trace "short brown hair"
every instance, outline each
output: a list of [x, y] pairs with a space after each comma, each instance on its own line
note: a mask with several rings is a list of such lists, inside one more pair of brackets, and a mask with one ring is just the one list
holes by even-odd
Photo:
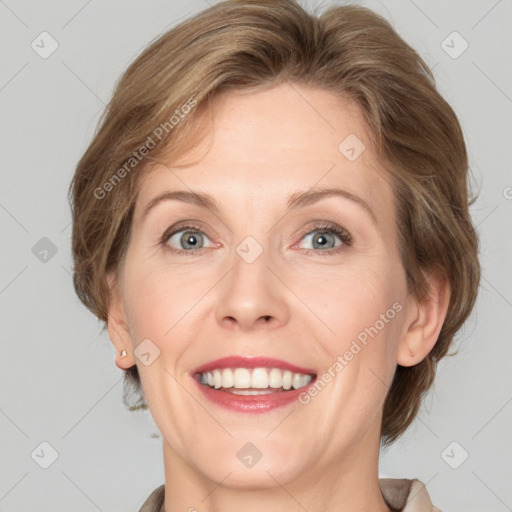
[[[437, 342], [430, 354], [414, 367], [398, 367], [384, 406], [381, 437], [387, 444], [400, 436], [415, 418], [423, 396], [433, 382], [437, 362], [446, 355], [453, 338], [474, 307], [479, 280], [478, 240], [469, 215], [468, 161], [463, 135], [455, 113], [437, 91], [432, 73], [417, 53], [399, 37], [386, 20], [365, 8], [350, 5], [331, 7], [321, 14], [309, 14], [294, 0], [229, 0], [214, 5], [159, 37], [130, 65], [119, 82], [92, 141], [78, 164], [70, 189], [73, 218], [74, 287], [79, 298], [100, 320], [107, 321], [109, 290], [106, 275], [118, 272], [127, 248], [139, 179], [145, 164], [163, 155], [183, 154], [194, 126], [215, 92], [273, 86], [284, 82], [327, 90], [355, 102], [362, 109], [371, 141], [391, 178], [397, 208], [401, 255], [410, 292], [420, 299], [429, 291], [425, 273], [439, 268], [448, 276], [452, 292], [447, 315]], [[139, 406], [146, 407], [136, 365], [125, 373], [125, 401], [130, 386], [139, 394]], [[138, 157], [158, 126], [165, 128], [165, 135], [148, 156]]]

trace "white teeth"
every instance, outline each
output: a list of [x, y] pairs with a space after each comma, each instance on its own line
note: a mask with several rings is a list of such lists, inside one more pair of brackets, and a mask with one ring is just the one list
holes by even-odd
[[301, 374], [294, 374], [293, 377], [292, 384], [295, 389], [298, 389], [307, 385], [310, 381], [311, 380], [310, 376]]
[[220, 371], [218, 370], [214, 370], [213, 374], [214, 386], [217, 389], [221, 387], [222, 385], [222, 375]]
[[251, 374], [248, 369], [244, 368], [236, 368], [233, 373], [234, 377], [234, 388], [251, 388]]
[[281, 388], [283, 385], [283, 379], [281, 370], [277, 369], [278, 368], [273, 368], [268, 375], [268, 379], [269, 385], [272, 388]]
[[[252, 369], [242, 368], [234, 368], [236, 369], [224, 368], [203, 373], [199, 376], [202, 384], [216, 389], [223, 388], [237, 394], [249, 395], [252, 394], [261, 394], [262, 392], [253, 390], [265, 390], [278, 389], [282, 388], [286, 390], [302, 388], [311, 382], [313, 376], [300, 373], [294, 373], [288, 370], [282, 370], [278, 368], [256, 368]], [[234, 390], [244, 390], [239, 392]]]
[[232, 388], [234, 385], [234, 378], [233, 373], [231, 369], [224, 369], [222, 372], [222, 387], [227, 388]]
[[297, 389], [301, 387], [301, 381], [302, 383], [301, 374], [299, 374], [295, 373], [294, 375], [293, 373], [292, 385], [294, 389]]
[[291, 371], [287, 370], [288, 371], [284, 371], [283, 378], [283, 387], [286, 391], [287, 390], [291, 389], [292, 386], [293, 374]]
[[252, 370], [251, 383], [251, 387], [258, 389], [266, 389], [269, 385], [269, 376], [265, 368], [256, 368]]
[[231, 388], [227, 391], [233, 394], [240, 395], [256, 395], [269, 394], [274, 393], [270, 390], [263, 390], [243, 389], [239, 389]]

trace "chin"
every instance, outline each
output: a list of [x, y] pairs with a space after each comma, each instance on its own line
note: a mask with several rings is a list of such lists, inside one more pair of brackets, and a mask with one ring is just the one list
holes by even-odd
[[216, 483], [222, 482], [223, 487], [250, 490], [259, 490], [275, 488], [277, 480], [282, 486], [296, 479], [307, 470], [308, 464], [303, 450], [299, 449], [295, 443], [286, 443], [282, 437], [275, 435], [275, 439], [266, 439], [259, 434], [237, 436], [233, 439], [212, 441], [212, 437], [201, 442], [197, 442], [194, 447], [184, 452], [188, 454], [187, 465], [195, 467], [197, 471]]

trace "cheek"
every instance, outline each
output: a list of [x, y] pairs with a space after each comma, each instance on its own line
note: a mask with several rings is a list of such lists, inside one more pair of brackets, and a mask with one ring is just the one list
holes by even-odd
[[364, 339], [365, 330], [375, 326], [378, 332], [395, 334], [399, 332], [400, 307], [405, 298], [405, 280], [401, 269], [394, 269], [392, 264], [378, 264], [368, 261], [362, 265], [341, 267], [322, 276], [310, 276], [303, 274], [296, 278], [297, 289], [306, 304], [311, 304], [311, 308], [330, 330], [332, 336], [326, 337], [334, 342], [355, 338], [361, 333], [360, 339]]
[[165, 354], [171, 349], [175, 352], [181, 350], [180, 342], [187, 336], [176, 336], [176, 332], [181, 332], [184, 326], [193, 322], [200, 308], [195, 307], [201, 299], [212, 287], [215, 282], [207, 266], [202, 269], [194, 268], [193, 274], [185, 268], [173, 268], [161, 261], [151, 261], [135, 264], [137, 260], [134, 256], [131, 261], [126, 264], [125, 271], [125, 303], [128, 320], [132, 334], [132, 341], [136, 345], [146, 338], [151, 339]]
[[401, 266], [390, 260], [388, 262], [367, 260], [365, 265], [348, 267], [329, 276], [325, 293], [319, 295], [315, 307], [321, 312], [322, 318], [334, 333], [321, 338], [323, 352], [329, 355], [324, 360], [324, 372], [334, 376], [331, 381], [329, 395], [333, 410], [345, 410], [350, 417], [357, 418], [364, 424], [378, 410], [387, 392], [396, 368], [396, 354], [403, 325], [406, 295], [405, 274]]
[[330, 276], [328, 298], [318, 302], [319, 311], [322, 311], [323, 318], [335, 334], [322, 339], [323, 348], [328, 355], [323, 371], [336, 376], [330, 380], [329, 402], [332, 406], [333, 417], [342, 409], [348, 420], [358, 418], [361, 424], [371, 420], [384, 399], [394, 374], [396, 366], [396, 354], [403, 325], [406, 298], [405, 275], [400, 267], [391, 262], [387, 264], [369, 264]]

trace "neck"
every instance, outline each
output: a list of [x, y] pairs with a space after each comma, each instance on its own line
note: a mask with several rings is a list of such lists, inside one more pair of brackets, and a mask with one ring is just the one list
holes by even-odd
[[259, 478], [257, 487], [248, 482], [245, 486], [233, 480], [233, 472], [218, 476], [218, 480], [214, 481], [198, 471], [176, 453], [164, 439], [163, 444], [165, 475], [165, 512], [240, 512], [259, 512], [263, 510], [270, 512], [349, 512], [389, 512], [380, 492], [378, 476], [378, 461], [380, 437], [380, 424], [378, 429], [372, 428], [357, 445], [333, 457], [327, 453], [298, 477], [284, 482], [274, 476], [276, 472], [269, 468], [260, 470], [264, 473], [263, 479]]

